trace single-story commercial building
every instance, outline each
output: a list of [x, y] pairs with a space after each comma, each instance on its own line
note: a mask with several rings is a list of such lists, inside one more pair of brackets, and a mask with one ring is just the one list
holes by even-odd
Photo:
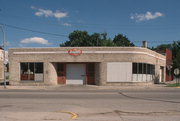
[[60, 47], [56, 48], [13, 48], [9, 50], [9, 58], [10, 80], [10, 85], [52, 85], [77, 84], [84, 85], [82, 84], [97, 85], [109, 85], [127, 83], [143, 83], [152, 82], [157, 79], [161, 82], [165, 81], [165, 73], [166, 57], [160, 54], [146, 48], [138, 47]]

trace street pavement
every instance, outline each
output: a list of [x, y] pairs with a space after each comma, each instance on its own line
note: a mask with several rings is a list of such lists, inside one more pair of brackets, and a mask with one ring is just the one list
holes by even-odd
[[180, 88], [175, 88], [160, 86], [121, 86], [110, 87], [86, 86], [57, 86], [53, 87], [20, 87], [22, 88], [14, 87], [9, 87], [6, 89], [0, 88], [0, 121], [68, 121], [72, 120], [81, 121], [180, 121]]

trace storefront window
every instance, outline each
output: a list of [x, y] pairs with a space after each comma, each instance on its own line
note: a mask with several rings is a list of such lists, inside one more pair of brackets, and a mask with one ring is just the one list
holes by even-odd
[[133, 68], [132, 66], [133, 74], [137, 74], [138, 69], [137, 68], [137, 63], [133, 63]]
[[139, 65], [139, 71], [138, 69], [139, 74], [143, 74], [143, 64], [141, 63], [137, 64]]
[[145, 63], [143, 63], [143, 74], [147, 74], [147, 64]]
[[35, 73], [43, 73], [43, 63], [35, 63]]
[[22, 63], [20, 64], [21, 68], [21, 74], [26, 74], [28, 71], [28, 63]]
[[151, 74], [151, 65], [149, 64], [147, 64], [147, 74]]
[[31, 63], [26, 62], [22, 62], [21, 64], [20, 62], [21, 73], [20, 77], [21, 75], [21, 80], [27, 81], [31, 81], [29, 80], [33, 81], [40, 80], [44, 80], [40, 78], [44, 77], [43, 76], [43, 63], [35, 63], [31, 62]]
[[133, 63], [132, 70], [133, 74], [150, 74], [154, 75], [155, 73], [155, 65], [144, 63]]

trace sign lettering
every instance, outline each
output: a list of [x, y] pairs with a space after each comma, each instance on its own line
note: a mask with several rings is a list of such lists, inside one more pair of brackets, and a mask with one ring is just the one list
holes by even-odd
[[75, 48], [68, 50], [69, 55], [75, 56], [79, 56], [78, 55], [82, 54], [82, 50]]

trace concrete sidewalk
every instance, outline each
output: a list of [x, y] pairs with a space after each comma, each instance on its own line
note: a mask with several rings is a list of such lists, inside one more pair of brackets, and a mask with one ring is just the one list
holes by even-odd
[[[139, 86], [141, 85], [124, 86], [120, 85], [122, 86], [105, 86], [89, 85], [65, 85], [49, 86], [13, 86], [7, 85], [5, 89], [3, 85], [0, 86], [0, 90], [119, 90], [126, 89], [124, 90], [128, 89], [126, 90], [133, 89], [155, 89], [155, 88], [157, 89], [166, 88], [166, 84], [155, 84], [151, 85], [143, 85]], [[170, 88], [169, 86], [168, 88]]]
[[94, 86], [88, 85], [87, 86], [81, 85], [64, 85], [50, 86], [12, 86], [8, 85], [7, 87], [6, 85], [6, 88], [3, 87], [5, 86], [0, 86], [0, 89], [14, 89], [17, 90], [15, 89], [20, 90], [25, 90], [23, 89], [30, 90], [51, 90], [62, 89], [66, 90], [66, 89], [70, 90], [68, 89], [74, 89], [72, 90], [77, 89], [98, 89], [98, 86]]

